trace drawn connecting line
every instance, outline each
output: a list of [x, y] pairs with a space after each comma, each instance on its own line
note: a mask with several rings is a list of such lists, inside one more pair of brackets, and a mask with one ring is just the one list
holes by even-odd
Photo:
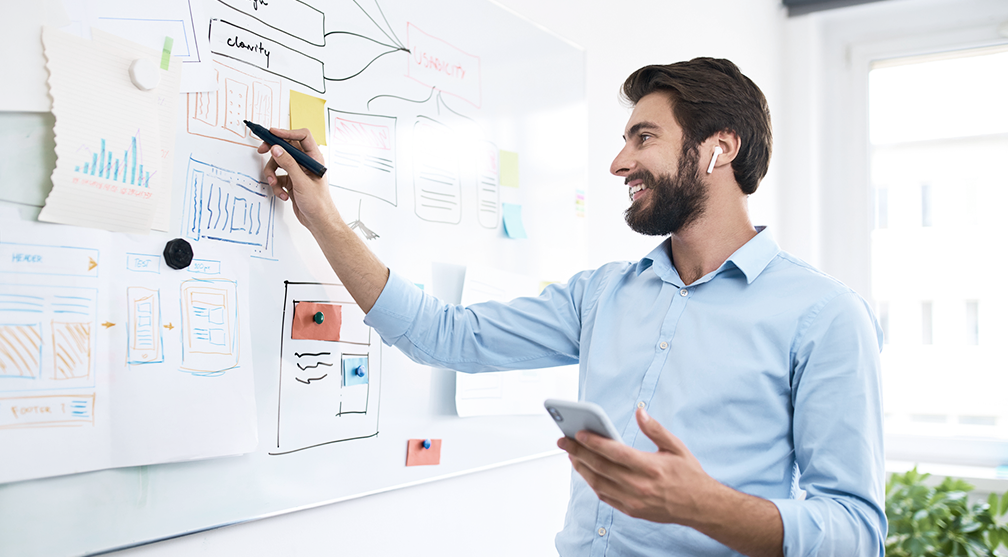
[[273, 254], [274, 210], [276, 199], [270, 192], [266, 183], [250, 176], [198, 161], [190, 158], [187, 173], [187, 185], [182, 232], [185, 236], [198, 241], [207, 240], [248, 246], [253, 254], [269, 257]]
[[212, 66], [219, 88], [213, 91], [188, 94], [186, 126], [189, 134], [257, 148], [262, 142], [249, 132], [243, 121], [248, 120], [268, 128], [280, 126], [281, 83], [277, 80], [269, 80], [254, 76], [227, 65], [214, 61]]
[[371, 329], [363, 324], [364, 312], [352, 300], [345, 288], [337, 284], [285, 282], [284, 327], [281, 343], [281, 361], [276, 449], [269, 454], [279, 455], [337, 442], [377, 436], [381, 370], [380, 345], [371, 343]]
[[378, 198], [397, 207], [396, 176], [396, 117], [354, 113], [328, 109], [329, 155], [329, 184], [333, 186]]
[[240, 354], [240, 341], [238, 311], [237, 285], [234, 281], [225, 279], [190, 279], [181, 284], [182, 328], [182, 362], [180, 369], [200, 376], [218, 376], [238, 366]]
[[[409, 51], [394, 34], [376, 1], [370, 11], [355, 0], [352, 8], [348, 1], [331, 12], [343, 28], [336, 31], [325, 32], [325, 13], [299, 0], [272, 0], [266, 3], [231, 0], [218, 0], [240, 14], [235, 21], [249, 20], [245, 27], [224, 19], [213, 19], [210, 23], [210, 49], [216, 54], [246, 63], [321, 93], [326, 93], [326, 81], [344, 81], [360, 75], [377, 60], [389, 54]], [[382, 34], [381, 38], [372, 37], [376, 32]]]

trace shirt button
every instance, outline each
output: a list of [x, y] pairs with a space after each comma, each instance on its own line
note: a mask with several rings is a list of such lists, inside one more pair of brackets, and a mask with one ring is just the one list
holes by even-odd
[[606, 530], [604, 527], [600, 527], [598, 530], [598, 534], [599, 536], [603, 536], [606, 534]]
[[643, 408], [646, 406], [645, 402], [641, 401], [637, 404], [638, 409], [639, 408]]
[[685, 288], [684, 288], [680, 290], [680, 295], [684, 297], [688, 295], [688, 290]]
[[664, 350], [668, 348], [668, 343], [663, 341], [663, 342], [660, 343], [660, 347], [663, 351]]

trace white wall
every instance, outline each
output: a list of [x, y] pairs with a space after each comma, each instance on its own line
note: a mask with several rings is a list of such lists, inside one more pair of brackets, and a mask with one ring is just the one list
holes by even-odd
[[[623, 222], [622, 213], [628, 203], [626, 186], [607, 172], [612, 159], [622, 146], [622, 133], [630, 110], [617, 103], [619, 87], [630, 72], [646, 64], [667, 63], [699, 56], [725, 57], [733, 60], [767, 95], [775, 125], [777, 146], [768, 177], [750, 201], [755, 223], [777, 226], [781, 181], [781, 145], [791, 144], [780, 130], [788, 128], [782, 100], [784, 56], [785, 13], [778, 0], [724, 0], [714, 3], [691, 0], [627, 0], [621, 3], [599, 0], [499, 0], [501, 4], [586, 49], [589, 128], [589, 169], [585, 190], [590, 266], [613, 260], [635, 260], [646, 254], [661, 240], [632, 234]], [[117, 557], [146, 557], [172, 555], [437, 555], [447, 557], [469, 555], [555, 555], [552, 538], [563, 525], [570, 470], [566, 456], [560, 455], [374, 496], [198, 534], [118, 552]], [[565, 130], [555, 130], [555, 140], [562, 143]]]

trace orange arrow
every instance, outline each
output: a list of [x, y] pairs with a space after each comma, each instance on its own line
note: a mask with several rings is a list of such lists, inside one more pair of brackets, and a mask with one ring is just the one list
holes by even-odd
[[103, 323], [100, 325], [104, 327], [107, 329], [112, 327], [116, 325], [115, 324], [107, 321]]
[[167, 325], [162, 326], [167, 329], [172, 330], [174, 328], [172, 324], [170, 323]]
[[98, 264], [94, 259], [89, 257], [89, 264], [88, 271], [90, 271], [94, 269]]

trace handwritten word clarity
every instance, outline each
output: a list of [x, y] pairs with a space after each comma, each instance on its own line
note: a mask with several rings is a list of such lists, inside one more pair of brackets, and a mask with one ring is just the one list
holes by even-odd
[[262, 40], [257, 44], [246, 43], [238, 37], [236, 36], [233, 38], [228, 37], [226, 44], [231, 47], [248, 50], [249, 51], [256, 54], [261, 54], [265, 56], [266, 60], [266, 67], [269, 68], [270, 51], [264, 47]]
[[418, 48], [413, 48], [413, 62], [423, 68], [433, 70], [461, 80], [465, 78], [466, 70], [461, 64], [448, 61], [426, 52], [421, 52]]

